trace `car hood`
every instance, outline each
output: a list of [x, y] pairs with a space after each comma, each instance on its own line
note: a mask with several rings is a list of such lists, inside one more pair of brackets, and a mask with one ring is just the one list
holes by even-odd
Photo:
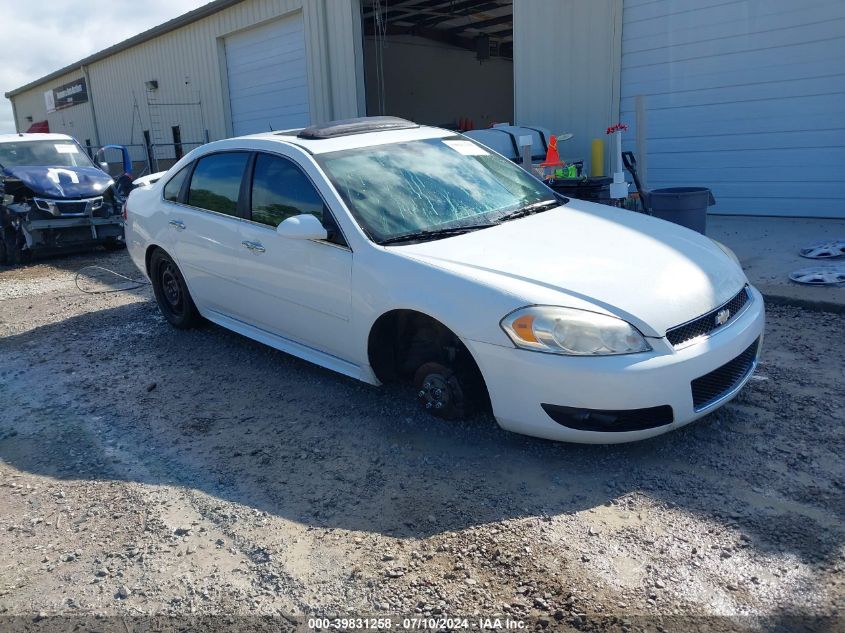
[[648, 336], [663, 336], [667, 329], [706, 313], [734, 296], [747, 281], [741, 268], [714, 243], [703, 235], [671, 223], [633, 212], [583, 201], [571, 200], [566, 206], [455, 237], [393, 248], [397, 253], [479, 281], [515, 296], [523, 305], [544, 304], [593, 309], [626, 318]]
[[3, 174], [8, 177], [17, 178], [37, 196], [71, 199], [90, 197], [100, 195], [113, 184], [112, 178], [96, 167], [73, 167], [20, 166], [3, 168]]

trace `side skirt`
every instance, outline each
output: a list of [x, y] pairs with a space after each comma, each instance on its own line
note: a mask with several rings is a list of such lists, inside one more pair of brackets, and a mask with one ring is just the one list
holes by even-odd
[[279, 350], [320, 366], [350, 377], [376, 386], [380, 385], [369, 366], [363, 367], [354, 364], [332, 355], [275, 334], [242, 321], [213, 310], [206, 309], [201, 311], [204, 317], [220, 326]]

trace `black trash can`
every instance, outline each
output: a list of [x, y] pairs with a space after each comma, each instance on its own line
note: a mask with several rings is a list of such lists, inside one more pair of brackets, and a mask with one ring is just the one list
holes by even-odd
[[710, 189], [703, 187], [676, 187], [652, 190], [648, 194], [649, 207], [653, 216], [679, 224], [703, 234], [706, 234], [706, 222], [707, 208], [716, 202]]

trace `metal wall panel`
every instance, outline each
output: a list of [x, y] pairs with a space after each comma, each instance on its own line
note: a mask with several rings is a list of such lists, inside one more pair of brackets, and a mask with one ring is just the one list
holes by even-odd
[[330, 9], [327, 13], [327, 32], [332, 34], [328, 39], [328, 58], [330, 62], [330, 71], [333, 109], [339, 112], [358, 113], [350, 116], [365, 115], [364, 90], [364, 80], [361, 17], [361, 0], [343, 0], [328, 5]]
[[842, 191], [841, 165], [845, 164], [845, 70], [841, 64], [845, 51], [845, 3], [838, 0], [816, 0], [798, 3], [787, 0], [741, 0], [727, 4], [722, 0], [676, 0], [672, 2], [624, 0], [621, 117], [633, 126], [627, 138], [628, 149], [634, 149], [636, 97], [644, 94], [649, 187], [709, 186], [718, 202], [710, 211], [722, 214], [776, 215], [845, 218], [845, 195]]
[[84, 103], [48, 113], [46, 107], [44, 96], [44, 92], [75, 80], [84, 76], [83, 69], [78, 69], [15, 97], [14, 99], [17, 129], [22, 132], [26, 131], [32, 123], [25, 118], [32, 117], [32, 122], [48, 120], [51, 133], [63, 133], [75, 137], [79, 142], [84, 144], [86, 140], [91, 140], [92, 144], [97, 144], [92, 112], [92, 101], [96, 87], [92, 86], [89, 78], [88, 85], [89, 101]]
[[[363, 82], [361, 60], [356, 58], [355, 30], [349, 25], [360, 12], [359, 0], [245, 0], [218, 12], [92, 63], [88, 69], [101, 142], [143, 144], [143, 130], [149, 130], [154, 143], [172, 143], [171, 126], [179, 125], [186, 152], [194, 146], [189, 143], [204, 141], [207, 129], [210, 140], [232, 136], [223, 41], [226, 36], [295, 12], [301, 12], [304, 23], [311, 122], [316, 122], [359, 115], [358, 81]], [[62, 78], [53, 80], [14, 97], [20, 128], [24, 115], [33, 114], [35, 121], [43, 110], [42, 91], [64, 82]], [[84, 134], [74, 134], [81, 140], [93, 137], [93, 121], [89, 112]], [[159, 87], [151, 92], [144, 84], [154, 79]], [[172, 148], [162, 148], [160, 157], [172, 156]], [[27, 111], [42, 101], [42, 109], [35, 114]], [[77, 130], [84, 128], [82, 122], [73, 122]]]
[[514, 85], [515, 119], [518, 124], [539, 125], [549, 128], [553, 133], [572, 132], [576, 137], [560, 145], [561, 157], [589, 159], [592, 138], [604, 138], [607, 127], [618, 122], [619, 102], [619, 69], [621, 41], [622, 0], [521, 0], [514, 2]]

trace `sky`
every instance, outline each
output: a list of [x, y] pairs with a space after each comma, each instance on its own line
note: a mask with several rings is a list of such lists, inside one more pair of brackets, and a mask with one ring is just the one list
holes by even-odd
[[30, 82], [159, 24], [206, 4], [208, 0], [75, 0], [0, 0], [3, 28], [0, 40], [0, 134], [16, 132], [10, 101], [3, 96], [7, 92]]

